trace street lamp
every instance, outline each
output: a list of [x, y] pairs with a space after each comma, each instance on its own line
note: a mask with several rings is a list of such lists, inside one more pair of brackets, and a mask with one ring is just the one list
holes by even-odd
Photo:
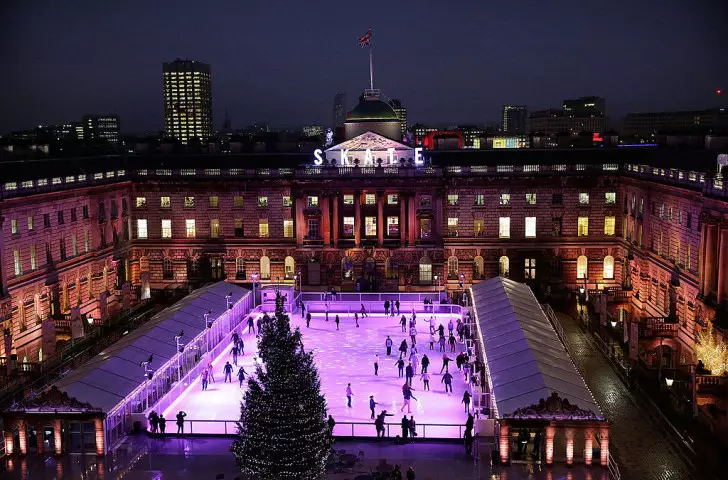
[[674, 382], [674, 379], [667, 377], [665, 377], [665, 381], [668, 388], [671, 388]]
[[434, 276], [435, 284], [433, 284], [433, 287], [437, 293], [438, 289], [439, 291], [439, 277], [436, 275]]
[[232, 309], [232, 304], [230, 300], [230, 299], [232, 296], [232, 292], [231, 292], [225, 296], [226, 304], [226, 306], [228, 310]]
[[459, 277], [460, 279], [459, 283], [462, 290], [461, 300], [460, 304], [462, 305], [464, 303], [465, 295], [465, 277], [464, 273], [460, 273]]
[[617, 322], [617, 321], [613, 319], [610, 323], [611, 323], [612, 328], [616, 328]]
[[209, 318], [209, 317], [212, 313], [212, 311], [211, 310], [202, 315], [204, 316], [205, 324], [207, 328], [211, 328], [212, 326], [212, 322]]
[[179, 353], [183, 353], [184, 347], [184, 346], [181, 341], [181, 339], [184, 335], [184, 331], [182, 329], [179, 334], [178, 334], [174, 337], [175, 339], [176, 345]]
[[297, 274], [297, 276], [299, 280], [299, 291], [301, 294], [301, 295], [303, 294], [302, 285], [302, 281], [303, 279], [301, 271], [300, 270]]
[[256, 282], [258, 278], [258, 273], [254, 273], [250, 275], [252, 276], [251, 277], [253, 289], [253, 307], [257, 306], [256, 305]]

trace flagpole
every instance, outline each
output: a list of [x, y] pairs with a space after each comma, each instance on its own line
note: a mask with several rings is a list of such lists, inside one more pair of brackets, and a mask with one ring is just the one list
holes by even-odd
[[370, 26], [369, 32], [370, 38], [369, 46], [370, 48], [369, 55], [370, 77], [370, 89], [373, 90], [373, 70], [372, 49], [372, 39], [371, 32], [372, 30]]

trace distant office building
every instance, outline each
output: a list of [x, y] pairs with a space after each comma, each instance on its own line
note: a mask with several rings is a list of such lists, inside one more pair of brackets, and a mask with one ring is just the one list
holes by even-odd
[[568, 111], [556, 109], [548, 109], [533, 112], [528, 116], [527, 129], [527, 133], [540, 133], [548, 136], [563, 133], [568, 133], [573, 136], [577, 135], [582, 132], [604, 133], [606, 129], [606, 118], [595, 113], [591, 115], [577, 116], [571, 115]]
[[567, 115], [575, 117], [602, 116], [606, 118], [606, 101], [604, 98], [596, 96], [585, 96], [574, 99], [567, 99], [562, 102], [562, 109]]
[[347, 117], [346, 102], [346, 95], [343, 93], [337, 93], [334, 98], [333, 113], [333, 128], [343, 128], [345, 122]]
[[120, 139], [120, 124], [118, 115], [87, 115], [82, 118], [81, 126], [83, 131], [83, 140], [105, 140], [112, 144], [117, 144]]
[[212, 135], [212, 99], [210, 66], [204, 63], [188, 60], [179, 59], [163, 65], [163, 82], [165, 106], [165, 129], [167, 134], [178, 139], [185, 144], [192, 138], [206, 139]]
[[456, 131], [462, 132], [463, 144], [463, 148], [481, 149], [481, 141], [487, 136], [487, 130], [485, 127], [468, 125], [469, 126], [457, 126]]
[[525, 132], [527, 120], [527, 110], [526, 106], [512, 106], [508, 105], [501, 108], [501, 131], [508, 133], [520, 133]]
[[412, 130], [414, 134], [415, 140], [415, 145], [422, 145], [426, 137], [432, 132], [437, 132], [441, 129], [433, 126], [429, 126], [421, 124], [413, 124]]
[[303, 137], [316, 137], [324, 134], [324, 125], [304, 125], [302, 128], [302, 133]]
[[686, 133], [693, 132], [707, 133], [712, 132], [718, 133], [728, 131], [728, 108], [716, 108], [698, 111], [677, 111], [642, 113], [631, 113], [625, 116], [622, 123], [622, 135], [650, 136], [662, 132]]
[[406, 137], [408, 125], [407, 122], [407, 108], [403, 106], [399, 99], [394, 99], [390, 101], [390, 105], [393, 109], [397, 115], [400, 120], [401, 124], [401, 130], [402, 138]]

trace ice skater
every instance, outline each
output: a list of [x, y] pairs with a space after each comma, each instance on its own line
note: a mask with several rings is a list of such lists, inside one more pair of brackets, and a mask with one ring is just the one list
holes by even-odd
[[463, 403], [465, 407], [465, 413], [470, 413], [471, 394], [466, 390], [465, 392], [464, 390], [463, 398], [461, 403]]
[[454, 325], [452, 319], [450, 319], [448, 323], [448, 327], [449, 335], [452, 336], [453, 334]]
[[393, 317], [395, 316], [395, 303], [393, 299], [392, 302], [389, 304], [391, 305], [390, 312], [390, 316]]
[[242, 388], [246, 373], [248, 373], [244, 370], [243, 366], [240, 366], [237, 376], [239, 380], [239, 387]]
[[406, 332], [407, 319], [406, 318], [403, 314], [400, 320], [401, 330], [402, 332]]
[[227, 361], [223, 369], [224, 373], [224, 383], [231, 383], [231, 377], [233, 369], [233, 366], [229, 363], [231, 362]]
[[180, 410], [176, 415], [177, 435], [182, 435], [184, 432], [184, 419], [187, 415], [185, 411]]
[[254, 321], [252, 315], [250, 316], [249, 316], [247, 321], [248, 327], [248, 331], [249, 335], [251, 333], [255, 334]]
[[346, 388], [347, 406], [348, 408], [352, 408], [352, 398], [353, 394], [350, 383], [348, 383]]
[[201, 379], [202, 391], [206, 391], [208, 386], [208, 380], [209, 372], [207, 368], [204, 368], [201, 374]]
[[402, 341], [399, 348], [400, 354], [400, 358], [407, 353], [407, 349], [408, 349], [406, 340], [402, 340]]
[[338, 314], [336, 314], [335, 319], [336, 326], [336, 330], [339, 330], [340, 319]]
[[434, 331], [431, 331], [429, 341], [429, 350], [434, 350], [435, 339], [434, 335]]
[[375, 406], [379, 403], [375, 401], [373, 395], [370, 395], [369, 402], [369, 406], [371, 413], [371, 419], [375, 419]]
[[445, 352], [445, 348], [446, 342], [445, 337], [441, 335], [439, 338], [438, 342], [439, 348], [439, 352]]
[[423, 372], [421, 375], [421, 380], [423, 383], [423, 390], [427, 390], [428, 391], [430, 390], [430, 386], [429, 384], [430, 380], [430, 376], [427, 372]]
[[310, 326], [311, 318], [311, 314], [309, 311], [306, 315], [306, 325], [308, 329]]
[[393, 342], [389, 335], [388, 335], [385, 341], [386, 353], [387, 351], [386, 355], [389, 356], [391, 355], [391, 351], [393, 344]]
[[233, 357], [233, 362], [236, 367], [237, 365], [237, 361], [239, 353], [239, 350], [236, 344], [231, 350], [231, 353]]
[[211, 383], [215, 383], [213, 367], [213, 365], [211, 361], [208, 364], [207, 368], [209, 375], [209, 382]]
[[452, 360], [446, 355], [448, 354], [444, 353], [442, 359], [442, 365], [440, 373], [442, 375], [443, 371], [448, 372], [448, 368], [449, 362]]
[[412, 381], [414, 373], [414, 370], [411, 364], [412, 363], [408, 363], [406, 369], [405, 368], [406, 381], [409, 385], [410, 386], [412, 385]]
[[446, 393], [452, 393], [452, 381], [453, 377], [450, 373], [446, 371], [441, 380], [442, 381], [440, 382], [445, 384], [445, 389]]
[[414, 373], [416, 374], [418, 369], [419, 363], [419, 358], [416, 352], [410, 355], [410, 361], [413, 367]]
[[395, 362], [395, 364], [398, 368], [398, 377], [403, 377], [404, 371], [404, 365], [405, 365], [404, 361], [400, 356], [400, 358], [399, 360]]
[[421, 359], [422, 371], [421, 373], [427, 373], [428, 368], [430, 363], [430, 360], [426, 353], [425, 355], [424, 353], [422, 360]]
[[359, 327], [358, 318], [358, 312], [355, 312], [354, 315], [356, 327]]
[[412, 345], [415, 345], [416, 343], [416, 339], [417, 331], [414, 325], [410, 327], [409, 332], [411, 340]]
[[434, 317], [435, 316], [431, 316], [429, 320], [429, 324], [430, 334], [434, 334], [436, 329], [435, 330], [435, 325], [436, 321]]
[[239, 339], [239, 335], [235, 330], [232, 335], [232, 339], [233, 345], [237, 345]]
[[241, 356], [244, 356], [244, 342], [242, 338], [242, 337], [238, 339], [237, 344], [239, 351]]
[[441, 323], [438, 327], [438, 332], [440, 337], [444, 337], [444, 327]]
[[411, 404], [410, 406], [411, 399], [413, 399], [417, 402], [417, 398], [412, 394], [412, 387], [406, 384], [403, 388], [403, 396], [404, 402], [402, 407], [400, 411], [404, 411], [405, 405], [408, 409], [408, 413], [411, 413]]
[[305, 317], [306, 309], [305, 305], [302, 301], [301, 304], [301, 318], [303, 318]]
[[374, 375], [377, 376], [378, 376], [379, 363], [379, 358], [378, 354], [375, 354], [374, 363], [373, 362], [374, 368]]
[[400, 313], [400, 302], [398, 298], [395, 302], [395, 306], [397, 311], [397, 315], [401, 314]]
[[455, 351], [456, 353], [456, 339], [454, 335], [450, 331], [448, 342], [450, 346], [450, 352], [454, 353]]
[[362, 318], [367, 317], [368, 315], [365, 307], [363, 303], [361, 305], [360, 313], [361, 311]]

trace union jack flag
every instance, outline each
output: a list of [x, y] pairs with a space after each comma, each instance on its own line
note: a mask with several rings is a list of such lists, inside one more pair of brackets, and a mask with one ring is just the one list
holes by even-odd
[[371, 37], [372, 35], [371, 28], [368, 32], [359, 39], [359, 44], [360, 48], [363, 48], [367, 46], [370, 46], [371, 42]]

